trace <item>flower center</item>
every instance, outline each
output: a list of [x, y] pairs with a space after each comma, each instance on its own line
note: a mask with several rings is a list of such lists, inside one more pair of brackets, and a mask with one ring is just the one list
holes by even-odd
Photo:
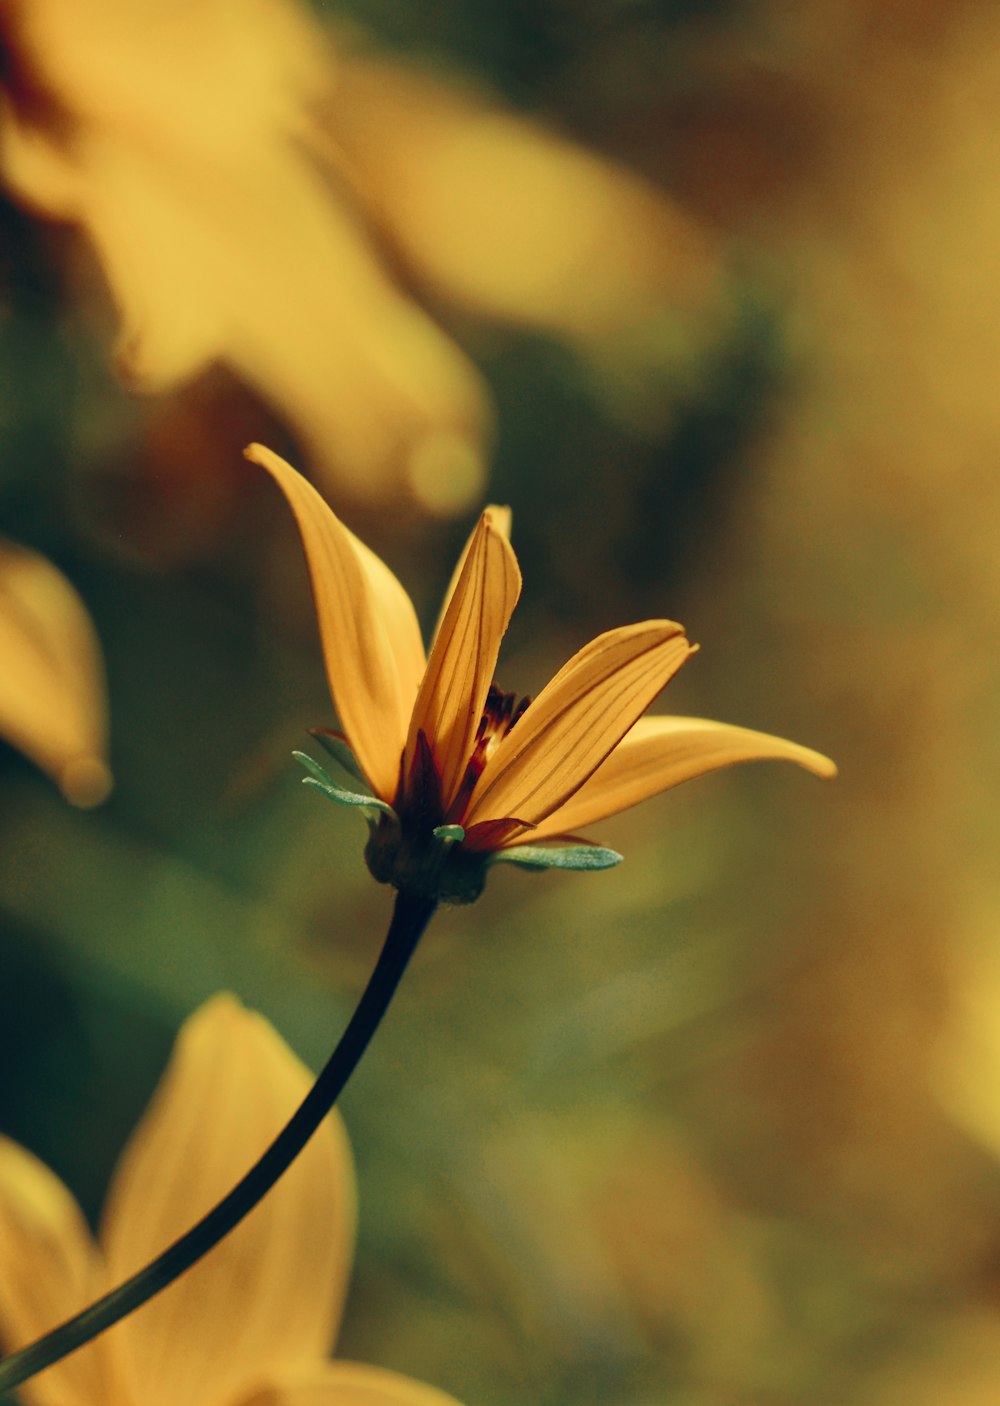
[[478, 727], [470, 759], [447, 818], [450, 823], [459, 823], [467, 808], [473, 791], [489, 759], [501, 741], [517, 723], [531, 702], [530, 696], [518, 697], [517, 693], [504, 693], [494, 682], [490, 687]]
[[494, 682], [490, 687], [476, 736], [474, 759], [478, 759], [482, 753], [482, 768], [499, 743], [515, 725], [531, 702], [530, 696], [519, 697], [514, 693], [504, 693]]

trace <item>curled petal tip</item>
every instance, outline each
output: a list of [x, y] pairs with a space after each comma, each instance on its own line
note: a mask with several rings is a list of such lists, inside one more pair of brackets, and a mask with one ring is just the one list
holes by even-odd
[[347, 529], [309, 481], [281, 457], [261, 444], [253, 443], [244, 450], [245, 457], [266, 470], [276, 482], [297, 522], [309, 570], [329, 684], [341, 725], [358, 762], [376, 796], [390, 803], [395, 794], [410, 715], [425, 667], [425, 656], [413, 603], [388, 567]]
[[818, 776], [824, 779], [834, 779], [840, 774], [837, 764], [830, 758], [821, 753], [806, 749], [806, 754], [802, 759], [802, 764]]
[[242, 452], [243, 456], [246, 460], [259, 466], [270, 472], [276, 478], [280, 486], [284, 474], [290, 471], [299, 474], [281, 456], [267, 446], [255, 441], [245, 446]]
[[83, 809], [93, 808], [105, 801], [112, 790], [113, 782], [110, 771], [104, 762], [96, 756], [82, 755], [74, 758], [64, 766], [58, 778], [60, 789], [71, 804]]
[[488, 504], [483, 511], [483, 516], [491, 528], [509, 541], [511, 532], [512, 518], [512, 512], [510, 506], [494, 504]]
[[248, 1013], [246, 1008], [235, 994], [227, 990], [221, 990], [210, 997], [188, 1017], [186, 1025], [204, 1024], [221, 1019], [232, 1020]]

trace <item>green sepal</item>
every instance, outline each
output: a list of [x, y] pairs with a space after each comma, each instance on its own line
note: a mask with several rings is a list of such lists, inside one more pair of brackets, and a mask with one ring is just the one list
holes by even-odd
[[435, 838], [445, 842], [452, 843], [461, 842], [465, 837], [465, 829], [461, 825], [453, 824], [444, 824], [434, 828], [432, 832]]
[[375, 819], [382, 813], [396, 820], [396, 815], [392, 807], [372, 795], [354, 792], [340, 786], [332, 780], [323, 768], [309, 755], [299, 751], [293, 751], [293, 757], [311, 774], [303, 779], [303, 783], [317, 787], [330, 799], [339, 804], [360, 808], [367, 818]]
[[575, 871], [604, 870], [615, 866], [622, 861], [624, 856], [611, 849], [595, 845], [578, 844], [568, 845], [540, 843], [536, 845], [518, 845], [496, 851], [491, 857], [491, 863], [506, 862], [537, 871], [554, 868]]
[[310, 734], [338, 763], [347, 772], [363, 783], [367, 784], [363, 771], [353, 751], [343, 738], [325, 729], [310, 729]]

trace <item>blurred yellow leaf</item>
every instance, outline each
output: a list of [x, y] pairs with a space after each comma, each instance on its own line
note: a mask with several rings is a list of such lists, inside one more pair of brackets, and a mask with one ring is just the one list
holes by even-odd
[[90, 618], [75, 591], [61, 573], [43, 557], [9, 542], [0, 541], [0, 714], [0, 733], [50, 774], [70, 801], [83, 806], [99, 803], [109, 791], [111, 780], [106, 763], [106, 699], [99, 645]]
[[479, 314], [586, 342], [617, 335], [665, 309], [705, 315], [718, 291], [721, 268], [718, 243], [706, 226], [644, 179], [506, 108], [487, 93], [363, 55], [350, 56], [330, 100], [330, 129], [347, 155], [368, 204], [415, 277], [438, 296]]

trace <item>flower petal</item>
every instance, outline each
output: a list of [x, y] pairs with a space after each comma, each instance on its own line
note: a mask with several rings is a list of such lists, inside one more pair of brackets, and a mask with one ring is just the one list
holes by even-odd
[[51, 131], [23, 118], [6, 96], [0, 96], [0, 167], [7, 190], [26, 202], [37, 213], [56, 218], [69, 218], [75, 211], [79, 202], [77, 172], [62, 145]]
[[597, 637], [570, 659], [539, 695], [489, 758], [473, 797], [464, 825], [511, 816], [535, 825], [564, 803], [589, 778], [693, 651], [679, 623], [655, 620], [615, 629]]
[[500, 644], [520, 593], [521, 575], [506, 535], [489, 508], [482, 515], [463, 555], [463, 562], [434, 641], [410, 725], [405, 772], [408, 776], [420, 730], [426, 734], [441, 781], [443, 809], [446, 813], [465, 771], [495, 669]]
[[572, 797], [523, 838], [532, 844], [540, 837], [569, 833], [606, 818], [685, 781], [735, 763], [758, 760], [789, 760], [824, 778], [836, 775], [836, 765], [819, 752], [775, 736], [706, 719], [682, 717], [645, 717], [638, 722], [609, 757]]
[[68, 581], [44, 557], [11, 543], [0, 541], [0, 719], [0, 733], [22, 750], [57, 781], [68, 799], [84, 806], [98, 803], [107, 794], [111, 778], [104, 759], [106, 746], [106, 699], [100, 650], [95, 631], [86, 610]]
[[[85, 1306], [103, 1291], [104, 1280], [98, 1252], [77, 1204], [63, 1183], [38, 1159], [10, 1139], [0, 1138], [0, 1245], [4, 1254], [0, 1276], [0, 1341], [8, 1352], [24, 1346]], [[18, 1391], [33, 1406], [93, 1406], [97, 1402], [111, 1402], [114, 1396], [108, 1339], [101, 1339], [39, 1375]]]
[[[329, 1349], [341, 1312], [354, 1236], [354, 1183], [347, 1139], [339, 1118], [327, 1119], [288, 1172], [249, 1217], [202, 1261], [116, 1329], [135, 1399], [145, 1406], [192, 1406], [225, 1400], [277, 1360], [323, 1355]], [[118, 1282], [155, 1256], [230, 1189], [277, 1134], [311, 1085], [311, 1076], [264, 1019], [244, 1010], [232, 997], [222, 995], [205, 1004], [182, 1027], [168, 1070], [119, 1164], [109, 1194], [102, 1231], [110, 1275]]]
[[[457, 585], [465, 566], [469, 552], [475, 539], [479, 524], [470, 535], [457, 562], [443, 599], [441, 608], [436, 622], [431, 644], [432, 651]], [[492, 525], [509, 543], [511, 534], [512, 512], [508, 506], [489, 504], [485, 510], [490, 515]]]
[[267, 470], [276, 479], [297, 519], [309, 567], [329, 685], [343, 729], [376, 795], [390, 804], [395, 798], [401, 754], [406, 741], [410, 716], [426, 663], [418, 623], [410, 598], [388, 567], [341, 523], [312, 485], [278, 455], [256, 443], [245, 451], [247, 457]]
[[272, 1378], [238, 1401], [234, 1406], [459, 1406], [452, 1396], [400, 1374], [371, 1366], [346, 1362], [335, 1362], [288, 1368], [274, 1373]]

